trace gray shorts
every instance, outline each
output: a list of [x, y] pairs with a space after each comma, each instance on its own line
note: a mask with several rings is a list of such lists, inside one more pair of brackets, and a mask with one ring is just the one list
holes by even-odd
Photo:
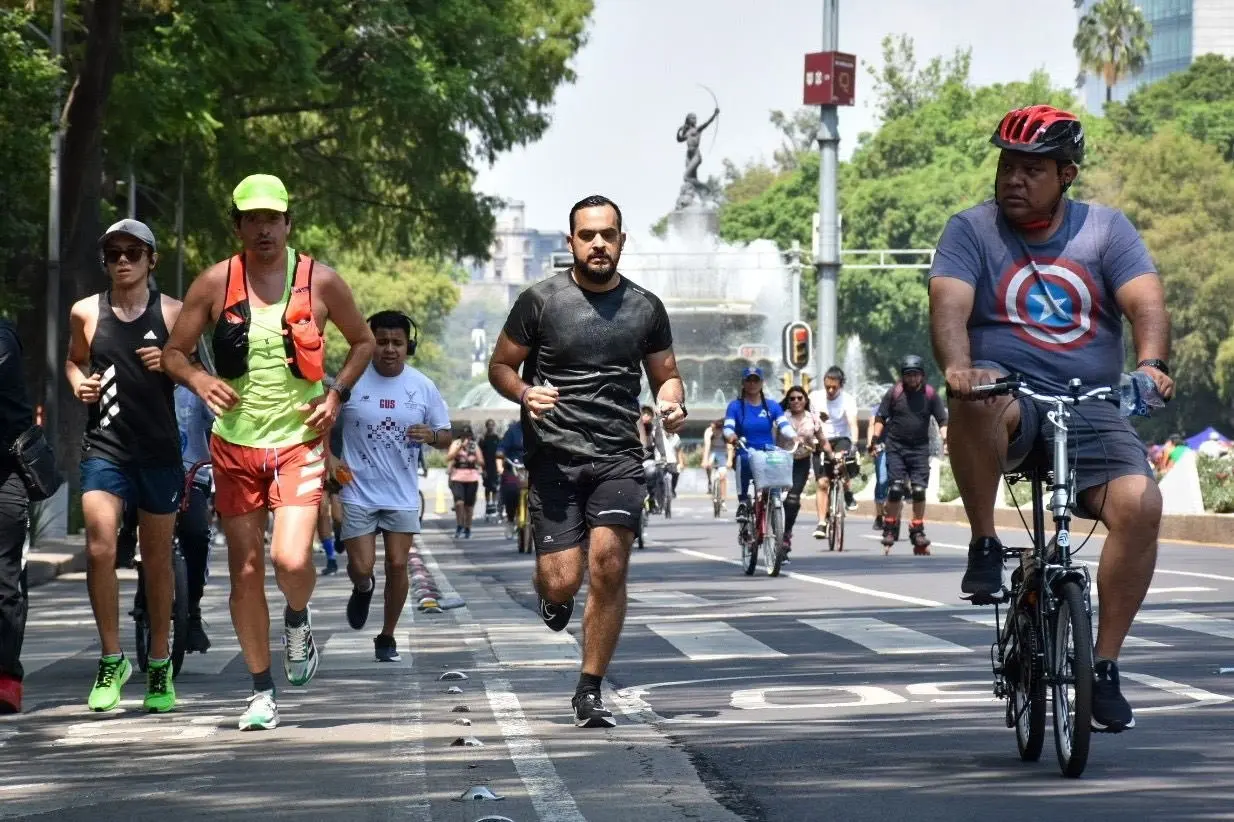
[[342, 502], [343, 518], [340, 531], [341, 539], [346, 540], [383, 531], [398, 533], [417, 534], [421, 533], [420, 512], [415, 510], [374, 509]]
[[[1068, 456], [1075, 468], [1077, 497], [1085, 490], [1100, 487], [1121, 476], [1140, 475], [1153, 479], [1153, 474], [1148, 462], [1146, 446], [1127, 419], [1121, 416], [1119, 406], [1111, 402], [1091, 400], [1074, 409], [1068, 423]], [[1030, 466], [1029, 458], [1049, 467], [1056, 430], [1046, 417], [1046, 409], [1028, 398], [1019, 398], [1018, 402], [1021, 418], [1020, 425], [1009, 444], [1007, 459], [1008, 470], [1023, 470]], [[1081, 518], [1096, 519], [1096, 512], [1087, 510], [1077, 498], [1074, 513]], [[993, 361], [973, 362], [973, 367], [995, 369], [1007, 374], [1007, 369]]]

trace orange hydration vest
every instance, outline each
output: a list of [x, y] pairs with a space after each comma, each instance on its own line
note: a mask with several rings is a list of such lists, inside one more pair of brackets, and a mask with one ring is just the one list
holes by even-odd
[[[311, 295], [311, 285], [315, 262], [309, 256], [297, 253], [293, 284], [282, 318], [282, 330], [287, 367], [295, 377], [310, 382], [320, 382], [325, 376], [325, 349], [324, 338], [314, 319]], [[225, 303], [212, 337], [215, 366], [220, 377], [236, 380], [247, 372], [251, 316], [244, 254], [229, 259]]]

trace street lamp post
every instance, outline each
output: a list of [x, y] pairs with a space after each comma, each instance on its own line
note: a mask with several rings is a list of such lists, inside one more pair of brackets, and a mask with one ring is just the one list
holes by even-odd
[[[61, 104], [61, 85], [58, 81], [52, 105], [53, 130], [50, 140], [48, 225], [47, 246], [48, 259], [45, 298], [46, 312], [45, 376], [43, 390], [44, 424], [54, 437], [58, 421], [56, 417], [59, 381], [58, 319], [60, 312], [61, 266], [61, 243], [60, 172], [62, 143]], [[63, 51], [63, 0], [54, 0], [51, 46], [55, 59], [59, 65]]]
[[[837, 183], [839, 138], [837, 105], [824, 103], [821, 107], [820, 127], [818, 138], [820, 148], [819, 227], [819, 255], [815, 262], [817, 275], [817, 356], [818, 368], [824, 370], [835, 363], [837, 323], [837, 282], [840, 265], [839, 254], [837, 210]], [[836, 52], [838, 48], [838, 0], [823, 0], [822, 47], [824, 52]]]

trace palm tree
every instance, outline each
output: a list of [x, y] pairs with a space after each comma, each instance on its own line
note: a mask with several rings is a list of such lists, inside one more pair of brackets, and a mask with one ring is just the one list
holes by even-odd
[[1150, 53], [1148, 38], [1152, 30], [1142, 12], [1131, 0], [1100, 0], [1081, 18], [1073, 43], [1083, 71], [1091, 71], [1102, 76], [1106, 89], [1106, 103], [1111, 101], [1113, 88], [1121, 79], [1139, 73]]

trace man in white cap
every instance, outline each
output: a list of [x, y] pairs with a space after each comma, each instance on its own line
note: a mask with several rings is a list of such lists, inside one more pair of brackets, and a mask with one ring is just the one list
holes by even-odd
[[[186, 294], [183, 315], [162, 355], [171, 377], [192, 389], [216, 415], [211, 441], [217, 508], [228, 543], [233, 623], [252, 679], [252, 691], [239, 724], [240, 730], [273, 729], [279, 722], [269, 650], [270, 615], [265, 594], [265, 531], [271, 510], [274, 514], [271, 560], [284, 597], [284, 671], [291, 685], [305, 686], [316, 672], [319, 658], [307, 609], [317, 576], [311, 556], [326, 468], [324, 438], [372, 357], [375, 340], [346, 283], [333, 269], [287, 247], [291, 224], [286, 187], [278, 177], [259, 173], [245, 178], [233, 191], [232, 220], [243, 252], [205, 269]], [[336, 325], [351, 348], [335, 380], [326, 379], [324, 330], [327, 320]], [[206, 326], [212, 323], [212, 359], [219, 377], [194, 368], [189, 358]]]
[[184, 479], [171, 379], [163, 372], [160, 355], [181, 310], [181, 302], [159, 293], [150, 274], [158, 260], [156, 239], [146, 224], [130, 219], [115, 223], [98, 239], [100, 261], [109, 278], [108, 289], [74, 303], [70, 313], [70, 338], [64, 373], [76, 397], [89, 407], [80, 465], [83, 516], [86, 524], [87, 585], [103, 651], [87, 705], [93, 711], [110, 711], [119, 704], [122, 687], [132, 674], [132, 666], [122, 651], [119, 635], [119, 600], [115, 566], [117, 531], [127, 505], [138, 509], [140, 541], [151, 629], [145, 708], [153, 713], [173, 710], [175, 695], [168, 643], [172, 601], [172, 537]]

